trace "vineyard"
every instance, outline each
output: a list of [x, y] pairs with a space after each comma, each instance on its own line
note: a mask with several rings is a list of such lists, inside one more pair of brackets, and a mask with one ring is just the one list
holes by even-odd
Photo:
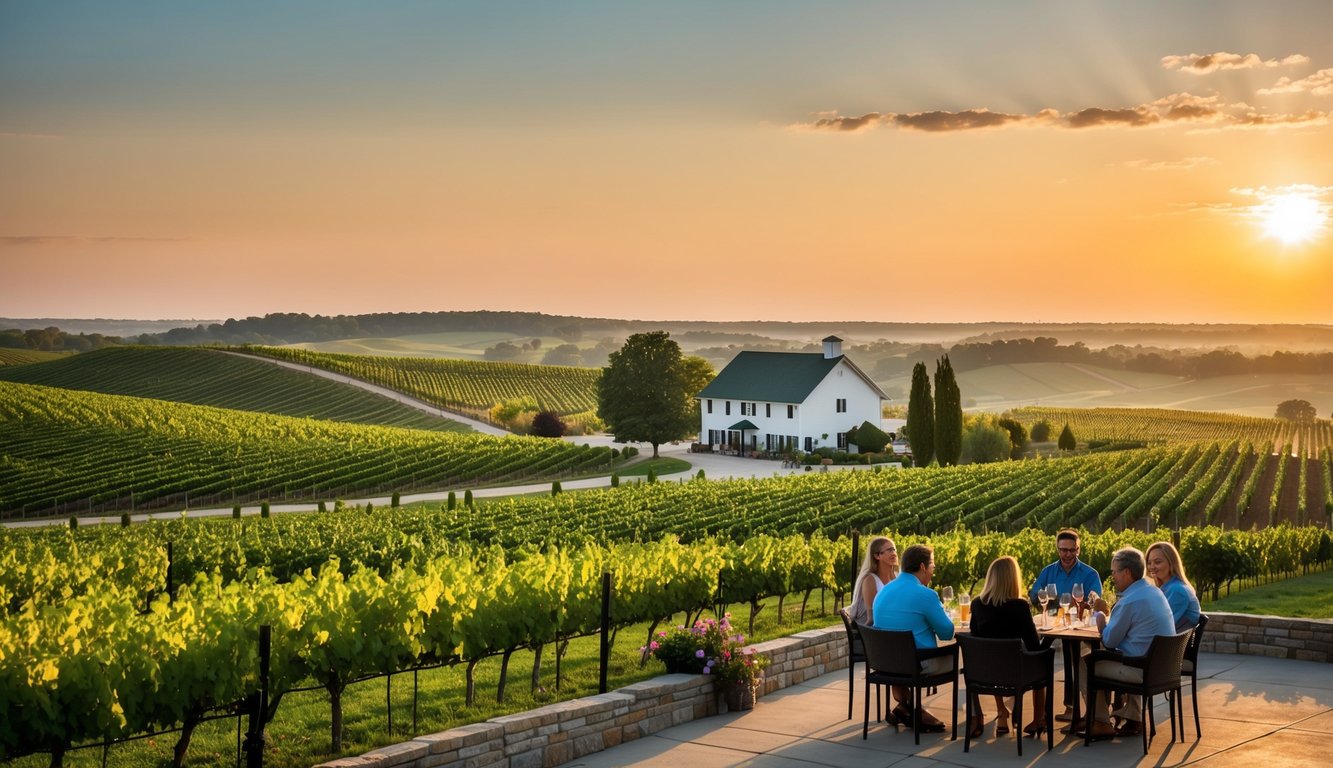
[[43, 362], [60, 359], [65, 356], [65, 353], [0, 347], [0, 369], [9, 366], [25, 365], [30, 363]]
[[466, 431], [458, 422], [440, 418], [363, 390], [216, 350], [182, 347], [115, 347], [61, 358], [47, 364], [0, 369], [0, 380], [70, 389], [163, 400], [289, 416], [385, 426], [444, 431]]
[[596, 386], [600, 370], [584, 368], [426, 358], [384, 357], [319, 353], [295, 348], [245, 347], [245, 351], [339, 373], [396, 390], [443, 408], [468, 413], [483, 412], [498, 402], [527, 396], [533, 398], [541, 409], [568, 415], [588, 413], [596, 409]]
[[[61, 530], [3, 534], [4, 574], [26, 562], [24, 576], [7, 582], [0, 631], [0, 758], [47, 751], [58, 766], [66, 750], [79, 742], [117, 739], [148, 731], [182, 727], [176, 761], [183, 760], [194, 728], [211, 712], [226, 711], [258, 690], [258, 626], [272, 627], [266, 720], [271, 722], [286, 693], [313, 684], [329, 695], [332, 744], [338, 748], [342, 695], [354, 679], [437, 664], [466, 665], [468, 674], [484, 658], [550, 645], [559, 657], [562, 639], [595, 632], [599, 621], [601, 573], [609, 573], [616, 590], [610, 613], [613, 626], [662, 621], [673, 614], [723, 603], [748, 607], [751, 619], [767, 601], [793, 595], [808, 601], [814, 589], [846, 594], [852, 574], [852, 543], [846, 539], [754, 536], [739, 544], [704, 539], [687, 545], [670, 538], [648, 543], [588, 544], [527, 550], [507, 557], [500, 549], [417, 541], [403, 561], [361, 560], [321, 526], [352, 532], [358, 522], [373, 528], [414, 529], [414, 522], [352, 512], [315, 516], [297, 530], [273, 520], [175, 521], [97, 532]], [[1179, 532], [1181, 551], [1200, 588], [1206, 590], [1239, 573], [1290, 573], [1326, 564], [1332, 554], [1326, 530], [1280, 527], [1251, 533], [1189, 528]], [[1029, 576], [1052, 559], [1049, 533], [1029, 529], [1014, 535], [952, 532], [929, 537], [936, 550], [936, 581], [972, 590], [995, 555], [1013, 553]], [[197, 563], [192, 541], [240, 542], [294, 537], [292, 551], [311, 551], [334, 541], [327, 563], [295, 573], [295, 565], [275, 563], [294, 575], [280, 580], [262, 568], [238, 570], [239, 562], [212, 570], [183, 568], [173, 594], [161, 539]], [[1158, 536], [1139, 532], [1089, 534], [1083, 541], [1085, 560], [1106, 574], [1112, 550], [1129, 543], [1143, 548]], [[910, 533], [897, 535], [900, 548], [924, 538]], [[90, 563], [71, 576], [64, 563]]]
[[0, 515], [51, 514], [175, 505], [231, 504], [260, 499], [320, 499], [468, 483], [501, 482], [607, 469], [613, 461], [612, 450], [541, 439], [433, 432], [312, 420], [30, 385], [0, 382]]
[[1157, 444], [1238, 440], [1253, 444], [1261, 450], [1277, 451], [1289, 446], [1290, 452], [1316, 456], [1333, 447], [1333, 420], [1320, 420], [1307, 424], [1270, 418], [1250, 417], [1224, 413], [1163, 409], [1096, 408], [1090, 409], [1027, 407], [1011, 411], [1015, 418], [1029, 427], [1041, 420], [1049, 422], [1057, 433], [1067, 422], [1079, 441], [1137, 441], [1152, 445]]

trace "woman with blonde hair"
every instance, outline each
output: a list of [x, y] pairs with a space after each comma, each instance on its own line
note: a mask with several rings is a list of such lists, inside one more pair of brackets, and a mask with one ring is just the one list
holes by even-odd
[[896, 545], [892, 539], [882, 536], [871, 537], [866, 554], [853, 587], [852, 603], [849, 612], [851, 619], [856, 624], [873, 626], [873, 604], [878, 591], [898, 575], [899, 569]]
[[1162, 541], [1151, 544], [1146, 553], [1146, 569], [1149, 580], [1157, 586], [1166, 597], [1171, 609], [1177, 632], [1181, 632], [1198, 624], [1200, 613], [1200, 606], [1195, 590], [1186, 575], [1181, 557], [1177, 549], [1170, 542]]
[[[971, 603], [971, 633], [976, 637], [997, 639], [1014, 638], [1022, 639], [1027, 651], [1041, 650], [1042, 644], [1038, 637], [1028, 601], [1024, 596], [1021, 570], [1016, 560], [1010, 556], [1000, 556], [989, 566], [983, 590]], [[1033, 690], [1033, 719], [1023, 732], [1036, 736], [1045, 729], [1047, 692], [1043, 689]], [[1002, 696], [996, 696], [997, 709], [996, 734], [1009, 733], [1009, 713]], [[980, 736], [984, 721], [979, 717], [972, 729], [972, 737]], [[981, 713], [979, 700], [971, 698], [976, 712]]]

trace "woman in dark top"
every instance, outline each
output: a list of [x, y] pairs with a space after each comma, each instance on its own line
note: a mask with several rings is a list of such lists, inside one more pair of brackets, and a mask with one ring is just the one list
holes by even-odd
[[[1038, 637], [1028, 601], [1023, 596], [1021, 569], [1013, 556], [1001, 556], [990, 565], [982, 592], [971, 604], [971, 633], [976, 637], [997, 639], [1012, 638], [1022, 639], [1028, 651], [1041, 650], [1041, 641]], [[1033, 720], [1023, 731], [1036, 736], [1044, 729], [1045, 717], [1046, 693], [1044, 689], [1033, 690]], [[995, 696], [998, 712], [996, 730], [997, 734], [1009, 733], [1009, 712], [1002, 697]], [[973, 728], [973, 737], [980, 736], [983, 720], [979, 717]], [[977, 712], [981, 711], [978, 699], [971, 697]]]

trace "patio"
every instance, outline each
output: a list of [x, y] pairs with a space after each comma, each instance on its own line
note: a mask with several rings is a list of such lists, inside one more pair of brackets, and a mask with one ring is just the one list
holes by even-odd
[[[847, 721], [847, 673], [843, 668], [764, 696], [753, 710], [697, 719], [564, 764], [592, 768], [629, 765], [710, 768], [745, 765], [796, 768], [803, 766], [837, 766], [841, 768], [1026, 765], [1101, 768], [1125, 766], [1263, 766], [1267, 768], [1329, 765], [1333, 751], [1333, 664], [1204, 652], [1200, 657], [1200, 704], [1204, 737], [1196, 743], [1188, 691], [1185, 699], [1187, 741], [1171, 743], [1166, 704], [1157, 696], [1158, 731], [1145, 758], [1139, 737], [1097, 742], [1085, 748], [1081, 739], [1057, 733], [1054, 751], [1046, 752], [1045, 739], [1025, 741], [1023, 758], [1017, 757], [1012, 735], [996, 738], [993, 732], [994, 702], [983, 703], [991, 717], [983, 737], [964, 754], [961, 719], [957, 741], [950, 741], [948, 735], [923, 734], [920, 747], [915, 747], [910, 732], [872, 723], [868, 741], [861, 738], [862, 685], [858, 670], [855, 718]], [[947, 720], [949, 691], [945, 687], [927, 706]]]

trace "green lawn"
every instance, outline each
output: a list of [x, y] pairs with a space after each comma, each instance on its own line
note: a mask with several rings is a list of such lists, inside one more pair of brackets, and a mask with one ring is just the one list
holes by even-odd
[[689, 470], [691, 466], [687, 461], [671, 457], [661, 457], [656, 459], [650, 458], [627, 467], [617, 470], [618, 474], [622, 477], [646, 477], [650, 468], [657, 477]]
[[1333, 569], [1248, 588], [1203, 604], [1204, 611], [1210, 611], [1306, 618], [1333, 619]]

